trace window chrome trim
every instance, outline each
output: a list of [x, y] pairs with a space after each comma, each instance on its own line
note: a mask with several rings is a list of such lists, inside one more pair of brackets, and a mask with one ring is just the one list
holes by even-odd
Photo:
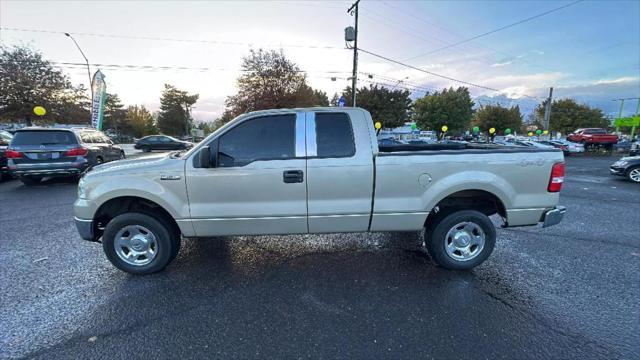
[[295, 158], [302, 158], [306, 156], [306, 150], [305, 129], [306, 131], [305, 124], [305, 114], [301, 112], [296, 113], [295, 134]]
[[307, 157], [317, 157], [317, 144], [316, 131], [315, 112], [307, 112], [306, 115], [306, 129]]

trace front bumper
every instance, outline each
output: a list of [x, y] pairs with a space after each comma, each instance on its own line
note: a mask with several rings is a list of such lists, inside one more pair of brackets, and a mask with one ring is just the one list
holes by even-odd
[[622, 168], [611, 166], [610, 169], [610, 173], [611, 175], [615, 175], [624, 176], [625, 174], [624, 168]]
[[93, 228], [93, 221], [91, 220], [80, 219], [76, 217], [74, 217], [76, 227], [82, 239], [89, 241], [95, 241], [94, 237]]
[[561, 222], [566, 212], [566, 207], [562, 206], [556, 206], [554, 209], [546, 211], [543, 217], [543, 228], [555, 225]]

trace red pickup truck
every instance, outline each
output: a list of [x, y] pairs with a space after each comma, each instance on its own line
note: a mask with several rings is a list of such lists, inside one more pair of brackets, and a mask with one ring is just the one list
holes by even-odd
[[610, 146], [618, 142], [618, 136], [614, 134], [608, 134], [606, 130], [601, 128], [586, 128], [584, 129], [578, 129], [568, 136], [567, 135], [567, 140], [574, 142], [582, 143], [586, 146], [593, 145], [599, 145]]

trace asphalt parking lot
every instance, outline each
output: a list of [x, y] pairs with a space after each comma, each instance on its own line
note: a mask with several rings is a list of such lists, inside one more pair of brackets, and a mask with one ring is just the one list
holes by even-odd
[[106, 259], [99, 244], [82, 241], [75, 231], [71, 207], [76, 195], [76, 183], [50, 179], [40, 186], [26, 187], [18, 181], [0, 182], [0, 357], [61, 358], [467, 358], [545, 359], [640, 358], [640, 186], [609, 175], [608, 167], [616, 158], [568, 158], [566, 183], [560, 200], [569, 210], [562, 224], [546, 229], [535, 227], [500, 230], [495, 252], [485, 264], [467, 273], [437, 269], [420, 248], [417, 234], [349, 234], [345, 235], [236, 237], [184, 241], [179, 258], [162, 273], [144, 277], [131, 276], [114, 268]]

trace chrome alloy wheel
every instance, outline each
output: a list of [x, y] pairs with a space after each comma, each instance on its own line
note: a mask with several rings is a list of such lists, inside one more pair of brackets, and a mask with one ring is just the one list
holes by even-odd
[[144, 227], [139, 225], [127, 225], [118, 231], [115, 237], [114, 245], [117, 256], [126, 263], [135, 266], [142, 266], [150, 263], [156, 256], [158, 248], [156, 237], [151, 231]]
[[631, 180], [635, 182], [639, 182], [640, 184], [640, 168], [636, 168], [632, 170], [631, 170], [628, 175]]
[[461, 222], [452, 227], [448, 232], [444, 240], [445, 242], [445, 248], [448, 256], [457, 261], [468, 261], [478, 256], [484, 247], [485, 243], [485, 233], [479, 225], [473, 222]]

